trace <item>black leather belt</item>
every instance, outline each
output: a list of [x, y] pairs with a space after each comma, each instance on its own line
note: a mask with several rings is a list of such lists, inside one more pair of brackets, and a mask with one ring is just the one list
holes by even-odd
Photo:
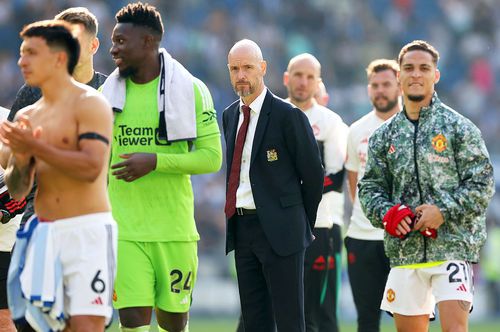
[[236, 208], [236, 214], [240, 216], [245, 215], [255, 215], [257, 214], [257, 210], [256, 209], [252, 209]]

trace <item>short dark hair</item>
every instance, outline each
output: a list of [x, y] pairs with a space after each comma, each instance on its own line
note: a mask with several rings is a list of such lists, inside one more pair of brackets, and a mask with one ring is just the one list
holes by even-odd
[[369, 80], [371, 76], [375, 73], [376, 73], [387, 70], [391, 70], [394, 74], [396, 77], [399, 70], [399, 66], [398, 64], [395, 60], [383, 59], [377, 59], [370, 62], [370, 63], [366, 69], [367, 79]]
[[56, 48], [62, 48], [66, 53], [68, 57], [67, 65], [68, 73], [72, 75], [79, 58], [80, 50], [80, 46], [78, 40], [71, 34], [71, 27], [68, 22], [57, 20], [46, 20], [32, 23], [24, 27], [20, 34], [21, 38], [25, 39], [32, 37], [38, 37], [43, 38], [51, 49]]
[[131, 23], [140, 26], [146, 27], [150, 29], [161, 38], [163, 34], [164, 30], [160, 12], [153, 6], [148, 4], [144, 4], [141, 2], [137, 2], [135, 3], [131, 3], [119, 10], [115, 17], [118, 23]]
[[71, 24], [82, 24], [87, 32], [94, 36], [97, 36], [98, 30], [98, 22], [94, 14], [91, 13], [87, 8], [83, 7], [73, 7], [65, 10], [56, 15], [54, 19], [58, 20], [62, 20], [70, 23]]
[[427, 42], [422, 40], [415, 40], [405, 45], [401, 50], [398, 57], [398, 62], [401, 66], [404, 55], [409, 52], [418, 50], [427, 52], [428, 53], [432, 56], [433, 62], [436, 66], [437, 66], [439, 59], [439, 52], [431, 45]]

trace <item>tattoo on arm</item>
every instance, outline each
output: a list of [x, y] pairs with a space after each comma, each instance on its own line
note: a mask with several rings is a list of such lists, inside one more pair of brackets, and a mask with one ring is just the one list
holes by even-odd
[[34, 175], [35, 159], [32, 157], [27, 165], [23, 166], [18, 166], [15, 161], [15, 157], [12, 155], [10, 159], [4, 176], [6, 184], [12, 197], [16, 197], [23, 196], [28, 193], [31, 189], [34, 181]]

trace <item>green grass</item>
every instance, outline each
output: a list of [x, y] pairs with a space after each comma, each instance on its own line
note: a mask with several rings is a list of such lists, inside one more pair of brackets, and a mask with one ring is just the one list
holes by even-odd
[[[236, 328], [236, 319], [224, 318], [200, 318], [192, 317], [190, 321], [190, 327], [189, 332], [235, 332]], [[495, 321], [490, 321], [472, 322], [469, 327], [469, 332], [493, 332], [500, 331], [500, 320]], [[356, 332], [356, 327], [355, 323], [343, 323], [340, 327], [340, 332]], [[381, 328], [381, 331], [386, 332], [394, 332], [396, 331], [391, 320], [385, 320]], [[441, 331], [440, 327], [438, 322], [432, 322], [431, 325], [430, 332], [437, 332]], [[110, 332], [120, 332], [116, 323], [111, 328], [106, 331]], [[157, 331], [156, 327], [152, 327], [151, 331]]]

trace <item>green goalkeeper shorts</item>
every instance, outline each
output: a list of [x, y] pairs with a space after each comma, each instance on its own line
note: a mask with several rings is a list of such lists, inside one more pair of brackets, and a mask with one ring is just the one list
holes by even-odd
[[197, 250], [197, 241], [187, 242], [145, 242], [125, 241], [119, 240], [118, 245], [118, 257], [117, 272], [113, 302], [116, 309], [132, 307], [155, 307], [167, 312], [180, 313], [188, 312], [191, 304], [191, 297], [197, 274], [198, 261]]

